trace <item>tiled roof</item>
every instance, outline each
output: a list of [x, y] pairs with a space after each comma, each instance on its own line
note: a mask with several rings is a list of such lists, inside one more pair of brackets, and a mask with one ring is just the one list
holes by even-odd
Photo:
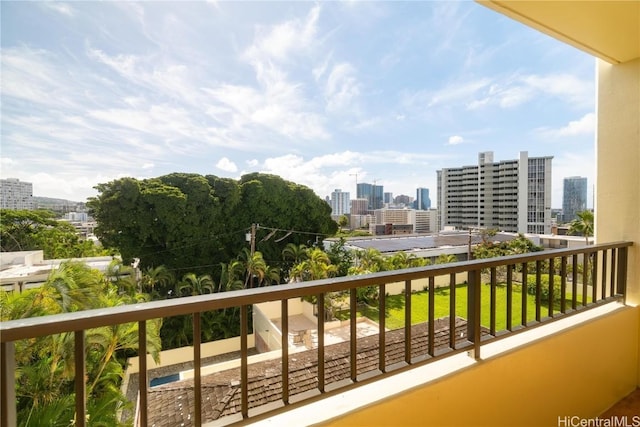
[[[149, 390], [148, 399], [148, 411], [149, 425], [157, 427], [191, 426], [194, 408], [193, 379], [166, 384]], [[235, 368], [208, 375], [202, 377], [202, 422], [212, 421], [224, 416], [239, 413], [241, 409], [240, 386], [240, 368]], [[282, 383], [281, 358], [248, 365], [249, 384], [248, 388], [249, 408], [252, 408], [282, 399]], [[315, 389], [318, 385], [317, 372], [317, 349], [289, 354], [289, 390], [292, 395]], [[325, 384], [350, 378], [350, 342], [344, 342], [325, 347]], [[357, 370], [359, 375], [378, 368], [378, 335], [372, 335], [357, 340]], [[387, 366], [404, 361], [404, 329], [386, 331], [385, 341]], [[426, 323], [412, 326], [412, 357], [426, 356], [428, 343], [428, 327]], [[449, 345], [449, 318], [442, 318], [435, 321], [434, 345], [436, 349], [447, 349]], [[466, 342], [466, 323], [464, 319], [456, 318], [456, 340], [458, 344]]]

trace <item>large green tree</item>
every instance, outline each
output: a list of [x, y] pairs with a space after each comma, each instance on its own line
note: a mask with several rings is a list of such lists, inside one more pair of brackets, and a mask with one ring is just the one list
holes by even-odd
[[314, 243], [335, 232], [338, 226], [330, 217], [330, 207], [308, 188], [285, 180], [277, 176], [256, 173], [243, 176], [239, 181], [207, 175], [176, 173], [143, 180], [124, 178], [97, 185], [98, 196], [89, 200], [88, 204], [91, 213], [98, 223], [95, 232], [105, 246], [117, 249], [127, 264], [134, 258], [140, 258], [141, 268], [164, 266], [181, 274], [188, 272], [213, 274], [216, 279], [220, 276], [219, 265], [230, 263], [248, 244], [244, 237], [253, 224], [259, 224], [255, 235], [256, 247], [270, 264], [280, 263], [282, 251], [287, 243], [302, 244]]

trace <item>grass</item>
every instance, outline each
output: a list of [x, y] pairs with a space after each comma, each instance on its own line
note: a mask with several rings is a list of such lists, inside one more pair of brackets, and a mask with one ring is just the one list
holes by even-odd
[[[404, 327], [405, 321], [405, 296], [401, 295], [386, 296], [386, 327], [390, 329], [396, 329]], [[412, 293], [411, 300], [412, 310], [411, 323], [414, 324], [428, 321], [428, 291]], [[507, 324], [506, 320], [507, 312], [507, 294], [506, 285], [496, 285], [496, 331], [505, 330]], [[450, 296], [450, 287], [436, 289], [434, 297], [434, 319], [449, 316]], [[454, 314], [465, 319], [467, 316], [467, 284], [456, 285], [455, 292], [456, 305]], [[490, 328], [490, 285], [483, 284], [481, 290], [481, 325]], [[521, 313], [522, 293], [521, 286], [513, 284], [512, 297], [512, 326], [521, 325]], [[527, 317], [527, 322], [534, 321], [536, 317], [535, 295], [526, 295]], [[365, 306], [358, 311], [358, 316], [366, 316], [377, 323], [379, 311], [377, 307]], [[548, 304], [542, 304], [540, 312], [541, 318], [548, 316]], [[568, 292], [565, 299], [567, 308], [571, 308], [571, 296]], [[554, 313], [560, 313], [560, 305], [559, 301], [554, 304]], [[349, 310], [339, 313], [339, 318], [348, 318]]]

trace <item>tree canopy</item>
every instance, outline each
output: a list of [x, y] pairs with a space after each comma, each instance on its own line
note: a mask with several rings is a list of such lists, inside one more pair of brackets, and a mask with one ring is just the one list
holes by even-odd
[[[256, 236], [257, 248], [269, 263], [280, 262], [282, 249], [288, 244], [310, 244], [336, 232], [337, 225], [330, 217], [331, 207], [308, 188], [285, 180], [277, 176], [257, 173], [245, 175], [238, 180], [184, 173], [173, 174], [142, 180], [123, 178], [96, 186], [99, 194], [87, 202], [91, 213], [98, 223], [95, 232], [105, 246], [117, 249], [127, 264], [134, 258], [140, 258], [140, 266], [145, 268], [163, 265], [169, 269], [178, 270], [180, 275], [187, 272], [210, 273], [222, 263], [228, 263], [249, 245], [244, 237], [253, 224], [260, 224]], [[291, 229], [297, 232], [287, 235]]]
[[46, 259], [94, 256], [101, 254], [102, 250], [90, 241], [81, 239], [72, 225], [67, 222], [56, 220], [53, 212], [45, 210], [19, 210], [1, 209], [0, 214], [0, 243], [2, 252], [38, 250], [43, 250]]

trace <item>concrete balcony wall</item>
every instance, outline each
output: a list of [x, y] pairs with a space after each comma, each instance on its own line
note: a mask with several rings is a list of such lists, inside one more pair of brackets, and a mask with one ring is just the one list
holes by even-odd
[[[595, 227], [596, 242], [624, 240], [633, 241], [635, 245], [629, 248], [628, 273], [629, 280], [627, 302], [636, 305], [640, 304], [640, 106], [640, 58], [622, 64], [614, 65], [598, 60], [597, 144], [596, 142], [597, 168]], [[635, 341], [640, 344], [640, 334]], [[636, 383], [640, 386], [640, 375]], [[638, 360], [638, 368], [640, 373], [640, 360]]]
[[564, 425], [558, 423], [559, 417], [594, 418], [635, 389], [638, 372], [638, 352], [637, 339], [639, 328], [638, 308], [626, 307], [595, 319], [581, 324], [541, 340], [531, 342], [509, 352], [484, 360], [449, 376], [342, 416], [320, 425], [327, 426], [399, 426], [421, 425], [452, 426], [468, 425], [479, 426], [517, 426]]

